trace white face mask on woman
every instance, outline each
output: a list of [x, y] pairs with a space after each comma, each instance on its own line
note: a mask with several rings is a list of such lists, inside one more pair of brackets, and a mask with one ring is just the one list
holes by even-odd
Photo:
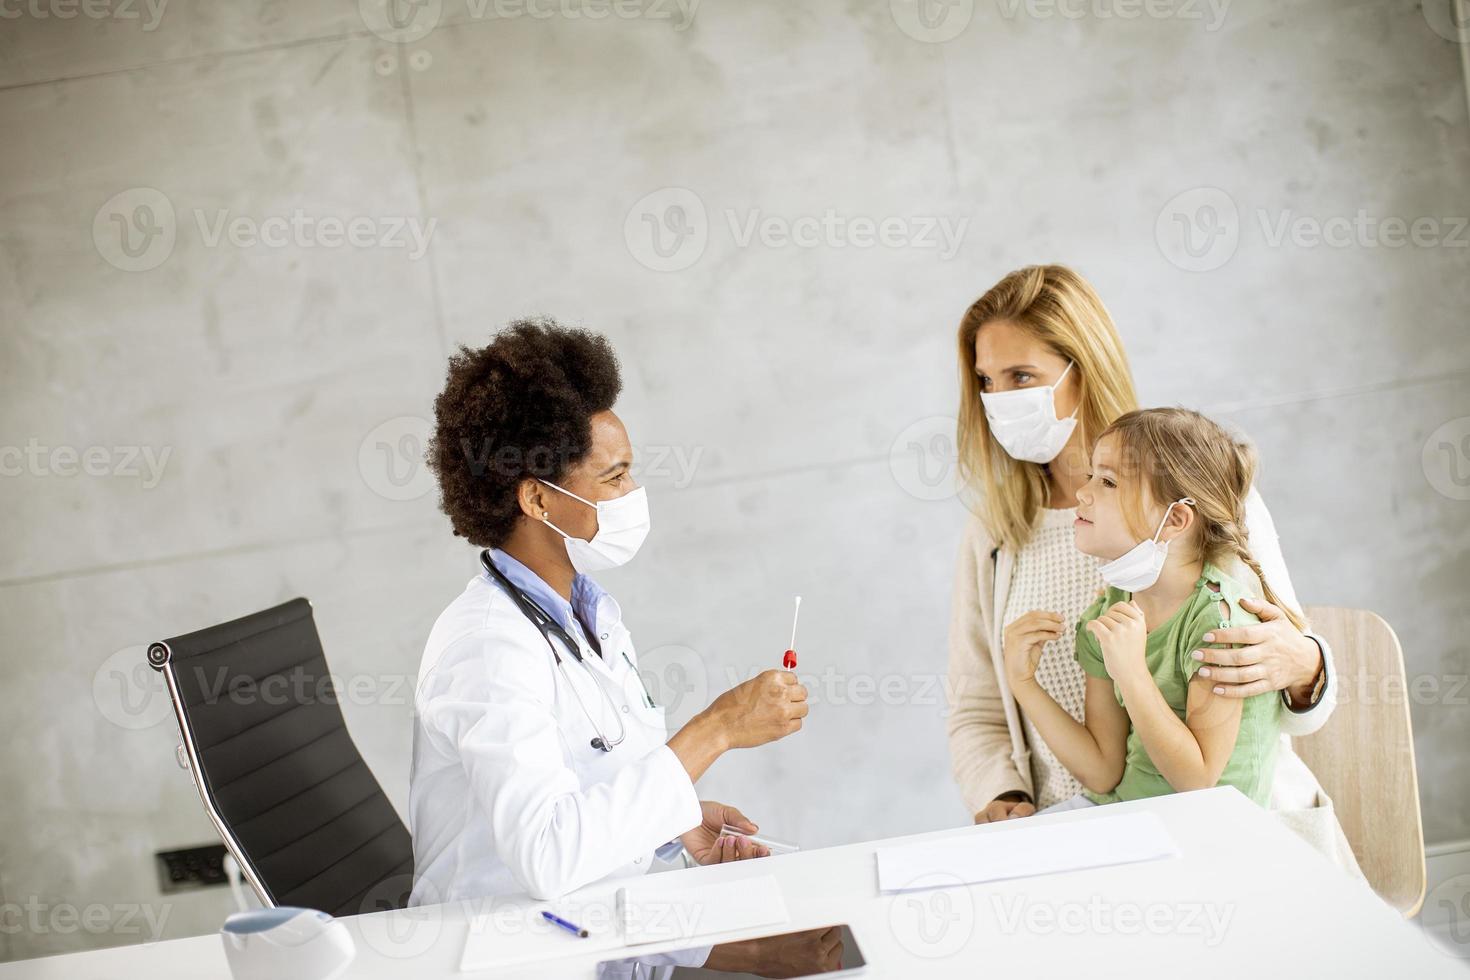
[[991, 432], [1005, 451], [1015, 459], [1043, 464], [1050, 463], [1064, 448], [1076, 425], [1076, 409], [1067, 419], [1058, 419], [1055, 410], [1055, 391], [1072, 366], [1070, 361], [1054, 385], [1036, 386], [998, 393], [980, 393]]
[[641, 547], [651, 527], [651, 522], [645, 487], [640, 487], [612, 500], [592, 502], [543, 479], [547, 485], [595, 509], [597, 513], [598, 528], [591, 541], [570, 536], [544, 517], [542, 521], [562, 536], [572, 566], [579, 573], [584, 574], [619, 567], [632, 559]]
[[1122, 556], [1099, 567], [1099, 572], [1106, 583], [1114, 588], [1131, 593], [1149, 588], [1157, 582], [1167, 557], [1169, 543], [1157, 541], [1173, 507], [1177, 504], [1195, 506], [1194, 498], [1186, 497], [1169, 504], [1152, 538], [1140, 542]]

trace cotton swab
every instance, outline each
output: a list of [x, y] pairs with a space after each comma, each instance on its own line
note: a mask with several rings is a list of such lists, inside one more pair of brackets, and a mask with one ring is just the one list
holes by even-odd
[[783, 657], [783, 667], [788, 670], [794, 670], [797, 665], [797, 657], [795, 649], [795, 640], [801, 600], [801, 595], [796, 595], [790, 644]]

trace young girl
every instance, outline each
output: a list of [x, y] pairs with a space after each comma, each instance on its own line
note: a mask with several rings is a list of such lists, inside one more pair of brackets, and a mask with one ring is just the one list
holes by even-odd
[[1198, 652], [1207, 648], [1205, 633], [1259, 621], [1238, 604], [1252, 592], [1219, 570], [1218, 564], [1236, 556], [1260, 579], [1265, 599], [1282, 607], [1299, 630], [1303, 621], [1275, 595], [1248, 549], [1243, 513], [1255, 470], [1255, 452], [1199, 413], [1172, 408], [1129, 412], [1104, 430], [1093, 449], [1090, 479], [1079, 492], [1074, 534], [1078, 550], [1105, 560], [1100, 571], [1108, 587], [1077, 623], [1076, 657], [1088, 675], [1083, 723], [1074, 719], [1045, 692], [1034, 676], [1044, 643], [1059, 636], [1062, 624], [1056, 615], [1036, 611], [1005, 647], [1004, 660], [1011, 689], [1054, 753], [1084, 785], [1084, 796], [1062, 807], [1127, 800], [1229, 784], [1264, 806], [1270, 794], [1282, 705], [1274, 691], [1243, 700], [1217, 696]]

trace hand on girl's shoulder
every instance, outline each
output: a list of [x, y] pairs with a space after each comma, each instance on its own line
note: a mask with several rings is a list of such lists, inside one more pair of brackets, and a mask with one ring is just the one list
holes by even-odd
[[1203, 635], [1217, 629], [1242, 626], [1258, 623], [1260, 618], [1240, 605], [1241, 598], [1253, 597], [1253, 593], [1236, 580], [1220, 574], [1218, 579], [1211, 575], [1204, 586], [1214, 594], [1214, 601], [1202, 602], [1189, 623], [1188, 631], [1194, 639], [1192, 646], [1204, 647], [1211, 646], [1203, 641]]

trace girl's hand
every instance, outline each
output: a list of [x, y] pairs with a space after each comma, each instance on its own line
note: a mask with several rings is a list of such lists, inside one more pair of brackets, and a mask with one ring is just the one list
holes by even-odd
[[1147, 671], [1145, 654], [1147, 630], [1144, 616], [1140, 608], [1130, 601], [1116, 603], [1101, 616], [1087, 624], [1087, 629], [1100, 644], [1107, 672], [1116, 680], [1140, 671]]
[[1034, 610], [1024, 614], [1005, 628], [1003, 635], [1003, 655], [1008, 679], [1013, 686], [1033, 680], [1045, 643], [1060, 638], [1063, 621], [1058, 613]]

